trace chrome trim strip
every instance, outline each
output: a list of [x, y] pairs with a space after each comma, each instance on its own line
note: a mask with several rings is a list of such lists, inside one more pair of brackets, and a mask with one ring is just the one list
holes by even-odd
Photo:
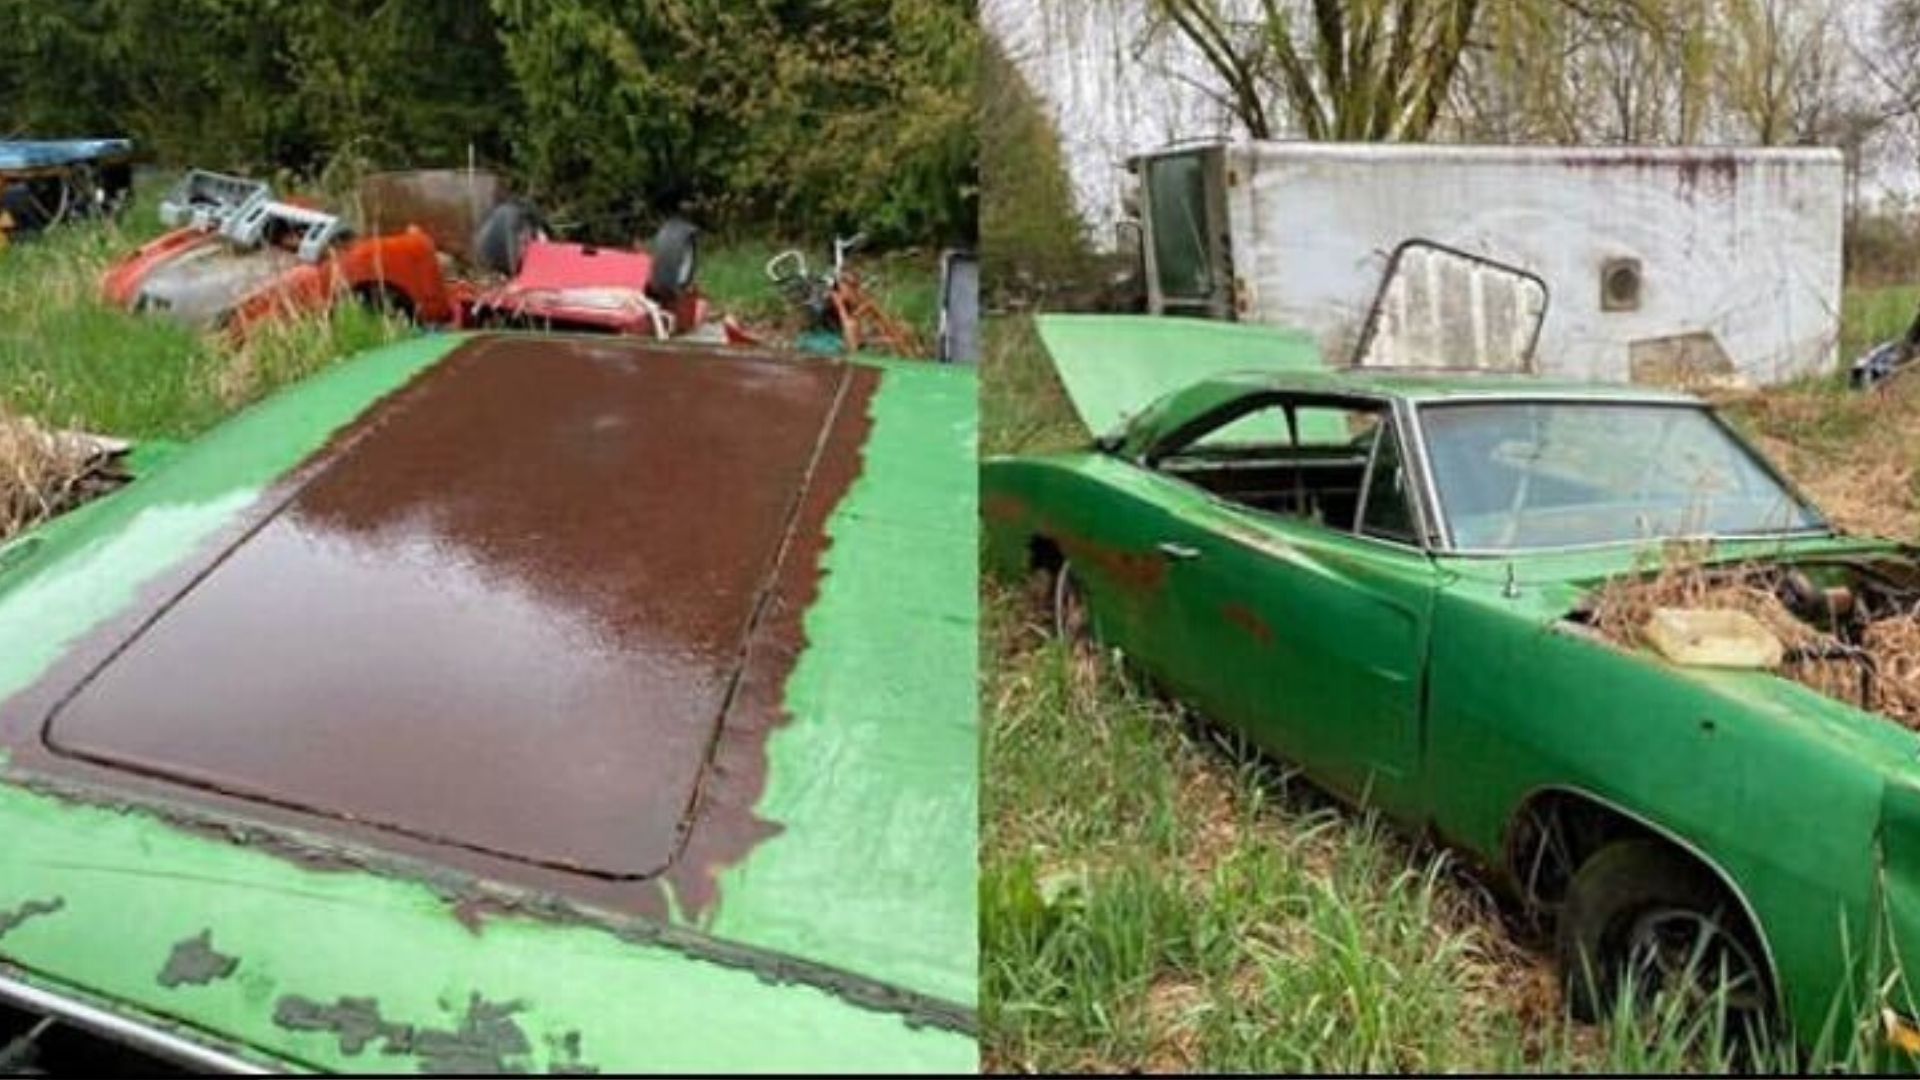
[[150, 1027], [107, 1010], [69, 999], [20, 981], [0, 972], [0, 1002], [49, 1016], [95, 1035], [150, 1054], [198, 1072], [238, 1075], [274, 1075], [273, 1070], [247, 1060], [157, 1028]]
[[1421, 501], [1431, 508], [1432, 517], [1427, 523], [1428, 535], [1425, 539], [1434, 553], [1453, 554], [1453, 543], [1448, 520], [1439, 498], [1420, 407], [1412, 402], [1404, 402], [1408, 424], [1418, 446], [1421, 480]]
[[[1620, 392], [1609, 384], [1595, 384], [1594, 391], [1514, 388], [1461, 390], [1445, 389], [1423, 390], [1416, 386], [1386, 388], [1419, 408], [1442, 407], [1452, 404], [1491, 402], [1614, 405], [1636, 405], [1691, 408], [1713, 412], [1712, 406], [1697, 397], [1678, 392], [1634, 388], [1635, 392]], [[1373, 378], [1385, 379], [1403, 372], [1411, 381], [1420, 377], [1420, 370], [1432, 372], [1437, 376], [1444, 372], [1456, 379], [1480, 377], [1459, 369], [1348, 368], [1343, 370], [1371, 373]], [[1538, 376], [1518, 375], [1487, 375], [1486, 378], [1532, 379]]]
[[1839, 534], [1827, 527], [1812, 527], [1799, 531], [1763, 533], [1693, 534], [1525, 548], [1504, 549], [1465, 548], [1448, 550], [1445, 554], [1464, 558], [1487, 559], [1506, 559], [1544, 555], [1580, 553], [1637, 546], [1656, 551], [1667, 544], [1781, 542], [1838, 538]]

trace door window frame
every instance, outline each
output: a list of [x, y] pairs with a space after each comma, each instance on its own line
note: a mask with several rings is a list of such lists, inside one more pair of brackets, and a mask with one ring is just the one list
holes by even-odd
[[[1232, 511], [1253, 516], [1264, 522], [1278, 522], [1311, 529], [1332, 536], [1352, 538], [1398, 551], [1431, 555], [1442, 542], [1435, 530], [1429, 474], [1410, 403], [1390, 395], [1359, 392], [1325, 392], [1260, 389], [1215, 406], [1148, 443], [1133, 463], [1154, 476], [1176, 483]], [[1336, 528], [1301, 517], [1251, 507], [1216, 494], [1187, 479], [1161, 470], [1160, 463], [1170, 454], [1243, 417], [1272, 406], [1288, 407], [1287, 424], [1292, 445], [1298, 446], [1298, 425], [1293, 410], [1300, 408], [1330, 408], [1377, 413], [1381, 417], [1370, 445], [1355, 518], [1350, 528]], [[1366, 498], [1370, 492], [1382, 434], [1391, 430], [1399, 450], [1417, 543], [1363, 532]]]

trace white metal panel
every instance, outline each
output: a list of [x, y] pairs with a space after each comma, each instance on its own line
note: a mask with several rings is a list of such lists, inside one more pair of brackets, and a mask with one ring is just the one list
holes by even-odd
[[[1760, 385], [1831, 368], [1836, 354], [1841, 287], [1842, 157], [1835, 150], [1474, 147], [1240, 142], [1228, 149], [1229, 224], [1240, 318], [1305, 328], [1331, 359], [1351, 358], [1393, 249], [1409, 239], [1425, 239], [1529, 270], [1547, 282], [1551, 298], [1536, 355], [1536, 370], [1545, 376], [1628, 382], [1632, 344], [1710, 333], [1741, 377]], [[1633, 310], [1602, 310], [1602, 266], [1622, 258], [1640, 261], [1640, 300]]]

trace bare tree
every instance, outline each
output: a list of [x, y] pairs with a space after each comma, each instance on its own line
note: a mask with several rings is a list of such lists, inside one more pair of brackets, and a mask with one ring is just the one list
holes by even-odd
[[1315, 140], [1372, 141], [1425, 139], [1434, 128], [1466, 49], [1483, 0], [1309, 0], [1304, 11], [1284, 0], [1260, 0], [1241, 9], [1247, 17], [1238, 18], [1218, 0], [1153, 0], [1170, 25], [1195, 47], [1226, 89], [1222, 97], [1253, 138], [1272, 137], [1279, 129], [1268, 103], [1284, 102], [1287, 119], [1302, 136]]
[[1582, 143], [1680, 143], [1697, 141], [1710, 119], [1712, 0], [1559, 0], [1547, 3], [1507, 0], [1488, 7], [1455, 94], [1454, 121], [1464, 137], [1523, 142]]
[[1838, 111], [1839, 49], [1832, 7], [1820, 0], [1725, 0], [1726, 38], [1716, 66], [1722, 75], [1722, 98], [1730, 114], [1746, 125], [1748, 137], [1765, 146], [1818, 139]]

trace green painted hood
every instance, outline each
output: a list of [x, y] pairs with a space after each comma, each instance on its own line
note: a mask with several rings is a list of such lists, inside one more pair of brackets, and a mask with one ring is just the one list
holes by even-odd
[[1129, 420], [1166, 395], [1218, 374], [1248, 371], [1282, 372], [1319, 369], [1324, 365], [1317, 346], [1307, 333], [1267, 326], [1174, 317], [1052, 314], [1036, 317], [1036, 327], [1075, 410], [1090, 432], [1099, 437], [1117, 433]]
[[[970, 370], [904, 362], [860, 361], [879, 376], [867, 407], [861, 470], [827, 517], [818, 589], [803, 615], [805, 642], [780, 690], [785, 721], [765, 738], [765, 783], [751, 809], [766, 838], [716, 874], [712, 900], [692, 912], [670, 889], [660, 910], [630, 907], [612, 885], [574, 890], [486, 874], [418, 850], [303, 826], [296, 815], [196, 803], [161, 781], [47, 774], [22, 752], [0, 760], [0, 976], [97, 1005], [268, 1065], [367, 1071], [597, 1068], [603, 1071], [973, 1071], [976, 970], [975, 385]], [[135, 608], [147, 588], [227, 532], [312, 455], [377, 404], [474, 339], [440, 334], [359, 355], [261, 404], [157, 462], [127, 488], [0, 548], [0, 735], [7, 733], [7, 703], [59, 669], [76, 643]]]

